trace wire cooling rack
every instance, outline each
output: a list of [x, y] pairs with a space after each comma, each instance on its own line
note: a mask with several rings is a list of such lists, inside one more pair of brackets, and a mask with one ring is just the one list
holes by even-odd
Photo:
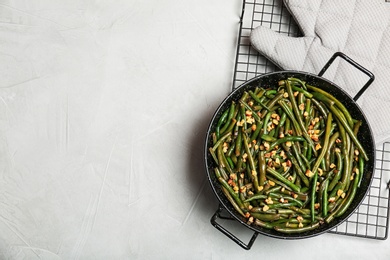
[[[299, 28], [284, 5], [282, 0], [249, 0], [243, 2], [243, 6], [239, 31], [235, 66], [232, 90], [233, 90], [246, 81], [256, 76], [263, 74], [280, 70], [280, 69], [251, 47], [249, 37], [251, 30], [260, 25], [268, 27], [275, 31], [289, 36], [296, 37], [302, 36]], [[329, 232], [331, 233], [382, 240], [387, 239], [389, 222], [390, 194], [390, 143], [385, 143], [376, 149], [377, 157], [373, 181], [367, 196], [361, 205], [350, 218], [342, 224]]]

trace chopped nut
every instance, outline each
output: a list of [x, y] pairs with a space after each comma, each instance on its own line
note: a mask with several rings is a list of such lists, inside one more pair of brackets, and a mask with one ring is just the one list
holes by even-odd
[[318, 168], [318, 175], [321, 176], [323, 175], [323, 170], [320, 168]]
[[335, 152], [341, 153], [339, 152], [341, 152], [340, 148], [335, 148]]
[[257, 172], [254, 170], [252, 170], [251, 173], [254, 177], [255, 176], [257, 175]]
[[246, 218], [249, 218], [250, 217], [250, 213], [248, 212], [246, 212], [245, 215]]
[[283, 138], [285, 136], [283, 132], [281, 132], [279, 136], [279, 138]]
[[273, 124], [278, 125], [279, 123], [280, 122], [276, 119], [273, 119], [272, 122]]
[[358, 175], [360, 174], [358, 173], [360, 173], [358, 168], [355, 168], [355, 174]]
[[289, 160], [286, 161], [288, 167], [292, 167], [292, 162]]
[[245, 193], [246, 191], [246, 186], [242, 186], [240, 189], [241, 194], [242, 193]]
[[313, 141], [317, 142], [319, 139], [319, 135], [313, 134], [314, 135], [310, 135], [310, 137]]
[[263, 144], [262, 143], [259, 147], [262, 152], [265, 148]]
[[293, 197], [295, 199], [299, 198], [298, 197], [298, 194], [295, 194], [294, 192]]
[[293, 181], [294, 177], [293, 179], [293, 176], [290, 175], [287, 179], [290, 181]]
[[244, 159], [246, 159], [248, 157], [247, 153], [244, 153], [242, 157]]
[[307, 169], [305, 175], [310, 178], [315, 175], [314, 174], [310, 169], [309, 169]]
[[244, 173], [241, 173], [240, 176], [241, 179], [244, 179], [245, 175]]
[[234, 186], [233, 189], [235, 192], [236, 193], [238, 193], [239, 189], [239, 187], [238, 186]]
[[271, 186], [275, 186], [275, 182], [274, 182], [270, 180], [269, 179], [268, 184]]
[[247, 224], [250, 225], [253, 223], [254, 218], [252, 217], [253, 216], [249, 217]]
[[257, 127], [256, 128], [256, 124], [253, 124], [251, 127], [252, 131], [255, 131]]
[[332, 169], [336, 167], [337, 166], [333, 163], [331, 163], [329, 167]]
[[259, 149], [259, 145], [255, 145], [255, 150], [258, 150]]
[[262, 209], [263, 209], [264, 212], [269, 210], [269, 206], [265, 205], [264, 205]]
[[297, 91], [293, 93], [294, 97], [298, 96], [299, 92]]
[[287, 147], [291, 147], [292, 146], [292, 142], [291, 141], [287, 141], [286, 144]]
[[328, 201], [328, 202], [332, 202], [331, 203], [335, 201], [337, 199], [334, 197], [330, 197]]
[[341, 195], [341, 198], [345, 198], [346, 194], [346, 193], [343, 192]]
[[322, 148], [322, 147], [318, 142], [315, 146], [315, 149], [318, 150]]
[[282, 187], [281, 190], [281, 192], [284, 192], [285, 191], [285, 187]]
[[263, 186], [259, 186], [258, 189], [258, 191], [261, 191], [265, 188]]
[[245, 113], [246, 116], [251, 116], [252, 115], [252, 111], [248, 110], [246, 110]]
[[223, 152], [226, 153], [228, 149], [228, 145], [225, 141], [223, 144]]
[[251, 108], [253, 106], [254, 102], [252, 100], [248, 102], [248, 104]]
[[305, 104], [303, 103], [299, 105], [299, 110], [302, 110], [302, 112], [305, 108]]
[[268, 150], [270, 146], [271, 145], [267, 142], [264, 142], [264, 146], [266, 150]]
[[359, 150], [355, 149], [354, 153], [357, 157], [359, 154]]
[[299, 222], [298, 227], [301, 228], [303, 227], [303, 223], [301, 222]]
[[299, 221], [297, 222], [302, 222], [303, 221], [303, 217], [301, 216], [297, 216], [297, 218], [295, 218]]
[[287, 92], [286, 91], [283, 95], [284, 98], [288, 98], [288, 96], [289, 96]]
[[282, 203], [286, 202], [285, 201], [283, 197], [278, 200]]
[[265, 199], [265, 202], [268, 204], [273, 204], [273, 201], [271, 197], [267, 197], [269, 198]]
[[319, 209], [320, 207], [320, 203], [315, 203], [314, 206], [315, 209]]
[[338, 138], [334, 141], [338, 144], [342, 142], [341, 139]]
[[303, 115], [304, 115], [305, 118], [308, 117], [309, 114], [306, 110]]
[[277, 157], [275, 160], [275, 166], [279, 166], [280, 164], [280, 159]]
[[250, 210], [254, 207], [253, 206], [249, 204], [248, 207], [249, 211]]
[[339, 189], [337, 192], [337, 196], [341, 196], [344, 192], [343, 190]]
[[235, 180], [237, 180], [237, 175], [234, 173], [232, 173], [229, 175], [230, 179]]
[[246, 117], [246, 121], [248, 124], [252, 124], [256, 121], [255, 120], [253, 117], [249, 116]]

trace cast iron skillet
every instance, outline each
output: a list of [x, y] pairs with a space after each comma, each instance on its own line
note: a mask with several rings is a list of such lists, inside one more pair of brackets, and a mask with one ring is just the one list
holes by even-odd
[[[275, 238], [288, 239], [292, 239], [307, 238], [319, 235], [331, 230], [346, 220], [354, 212], [364, 199], [368, 191], [372, 181], [374, 171], [375, 159], [375, 143], [371, 128], [363, 112], [357, 104], [356, 100], [372, 82], [374, 78], [373, 74], [346, 56], [342, 53], [336, 53], [325, 66], [319, 75], [298, 71], [281, 71], [262, 75], [254, 78], [246, 82], [236, 89], [226, 97], [217, 109], [212, 118], [208, 128], [204, 149], [206, 171], [209, 182], [216, 196], [220, 203], [220, 207], [211, 219], [211, 223], [218, 229], [242, 247], [249, 250], [258, 233]], [[309, 84], [320, 88], [335, 96], [347, 108], [354, 119], [363, 121], [358, 134], [359, 140], [368, 154], [369, 161], [365, 163], [365, 169], [363, 178], [360, 186], [351, 205], [345, 213], [328, 224], [324, 223], [319, 228], [299, 234], [288, 234], [280, 233], [274, 230], [246, 224], [247, 220], [237, 213], [225, 196], [222, 192], [219, 182], [215, 177], [213, 169], [216, 165], [207, 149], [212, 145], [212, 134], [215, 130], [220, 115], [228, 108], [233, 100], [238, 102], [244, 91], [253, 90], [255, 87], [260, 85], [265, 88], [275, 86], [277, 86], [278, 81], [290, 77], [295, 77], [305, 81]], [[370, 79], [357, 95], [353, 98], [335, 84], [321, 76], [337, 56], [341, 57], [370, 77]], [[220, 217], [220, 213], [222, 209], [226, 210], [231, 216], [243, 225], [254, 231], [254, 235], [248, 245], [245, 244], [221, 225], [216, 222], [216, 218]]]

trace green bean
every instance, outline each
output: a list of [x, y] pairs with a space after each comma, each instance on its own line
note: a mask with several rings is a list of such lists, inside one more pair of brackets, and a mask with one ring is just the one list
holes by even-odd
[[230, 105], [229, 112], [227, 118], [227, 119], [224, 125], [220, 130], [220, 134], [222, 134], [227, 130], [230, 125], [231, 120], [232, 120], [236, 109], [236, 105], [235, 102], [232, 102], [231, 107]]
[[253, 217], [262, 221], [272, 222], [273, 221], [279, 220], [281, 216], [279, 215], [281, 214], [265, 214], [252, 212], [251, 214]]
[[336, 172], [332, 180], [329, 185], [329, 190], [333, 190], [333, 189], [336, 185], [340, 179], [341, 178], [341, 174], [343, 169], [343, 159], [340, 152], [336, 151], [338, 152], [335, 152], [337, 159], [337, 166], [335, 170]]
[[330, 137], [328, 146], [328, 150], [326, 151], [325, 158], [326, 166], [326, 170], [330, 170], [329, 169], [331, 163], [330, 162], [332, 152], [332, 148], [336, 141], [336, 140], [339, 136], [339, 132], [336, 132]]
[[262, 95], [258, 96], [256, 95], [251, 91], [249, 91], [250, 96], [261, 106], [267, 110], [269, 111], [270, 110], [267, 106], [263, 104], [262, 100], [260, 100], [260, 98], [264, 93], [265, 91], [265, 89], [263, 93], [262, 91]]
[[[244, 205], [240, 199], [237, 193], [235, 193], [231, 186], [230, 187], [226, 180], [219, 175], [219, 177], [217, 177], [218, 180], [225, 189], [226, 189], [237, 204], [240, 207], [238, 208], [244, 209]], [[218, 170], [219, 169], [215, 168], [216, 176], [218, 175]]]
[[363, 177], [364, 171], [364, 158], [360, 155], [359, 154], [358, 164], [359, 168], [358, 166], [358, 175], [359, 179], [358, 183], [358, 187], [360, 187]]
[[295, 91], [297, 91], [301, 93], [306, 97], [308, 98], [312, 98], [313, 95], [309, 92], [301, 88], [294, 85], [292, 85], [292, 89]]
[[314, 147], [314, 143], [310, 136], [309, 136], [304, 123], [301, 116], [299, 111], [300, 111], [297, 105], [290, 83], [287, 81], [286, 83], [287, 91], [290, 101], [292, 105], [292, 110], [296, 117], [299, 127], [301, 128], [302, 134], [305, 138], [315, 154], [316, 154], [316, 151]]
[[340, 207], [337, 212], [336, 217], [339, 217], [344, 214], [352, 202], [352, 201], [355, 196], [359, 180], [360, 179], [356, 177], [355, 176], [353, 185], [351, 188], [349, 192], [340, 206]]
[[314, 215], [315, 209], [316, 190], [317, 184], [318, 174], [316, 170], [314, 173], [314, 175], [312, 179], [311, 194], [310, 211], [311, 209], [311, 219], [313, 223], [315, 219], [315, 213]]
[[272, 150], [276, 146], [286, 142], [293, 142], [297, 141], [299, 142], [303, 142], [306, 140], [303, 137], [299, 136], [286, 136], [282, 138], [281, 138], [270, 144], [269, 150]]
[[258, 194], [254, 195], [251, 197], [245, 200], [244, 202], [249, 202], [254, 200], [267, 199], [267, 196], [262, 194]]
[[279, 104], [283, 109], [287, 115], [290, 119], [293, 125], [297, 135], [300, 136], [302, 135], [302, 131], [296, 119], [295, 118], [294, 114], [292, 110], [283, 100], [279, 100]]
[[220, 133], [220, 128], [226, 121], [228, 117], [229, 111], [229, 109], [227, 109], [221, 116], [218, 121], [216, 128], [216, 131], [215, 131], [217, 139], [219, 139]]
[[226, 159], [225, 154], [224, 156], [222, 145], [220, 145], [219, 147], [218, 145], [217, 152], [217, 156], [219, 164], [222, 168], [226, 168], [229, 173], [233, 173], [232, 169], [231, 169], [229, 164]]
[[274, 229], [279, 232], [285, 233], [289, 234], [300, 233], [312, 230], [318, 228], [320, 224], [321, 223], [317, 222], [316, 223], [300, 228], [285, 228], [276, 226]]
[[232, 135], [232, 134], [233, 133], [229, 132], [225, 134], [215, 143], [215, 144], [212, 149], [214, 152], [218, 147], [219, 146], [226, 140], [226, 139]]
[[240, 104], [244, 106], [245, 109], [249, 110], [252, 114], [253, 118], [258, 122], [262, 121], [261, 120], [261, 119], [257, 113], [245, 102], [240, 100]]
[[253, 179], [253, 183], [256, 191], [259, 191], [259, 186], [258, 182], [257, 173], [254, 161], [252, 155], [251, 151], [250, 151], [246, 134], [243, 134], [242, 136], [245, 150], [248, 157], [249, 164], [251, 171], [251, 178]]
[[266, 165], [265, 152], [263, 151], [262, 150], [259, 154], [258, 162], [259, 168], [259, 185], [262, 186], [264, 185], [266, 178]]
[[326, 119], [328, 113], [327, 112], [322, 104], [314, 98], [311, 99], [311, 100], [314, 104], [325, 119]]
[[242, 147], [242, 133], [243, 135], [242, 131], [239, 131], [237, 137], [235, 141], [235, 154], [236, 156], [240, 156]]
[[266, 171], [276, 178], [280, 181], [287, 185], [289, 187], [294, 191], [299, 192], [300, 190], [300, 188], [293, 183], [288, 180], [285, 178], [275, 170], [269, 167], [267, 167]]
[[245, 215], [240, 207], [232, 196], [230, 192], [224, 187], [222, 187], [222, 191], [234, 208], [238, 213], [244, 217], [245, 217]]
[[328, 213], [328, 190], [329, 180], [328, 178], [324, 180], [322, 187], [322, 202], [321, 200], [322, 212], [323, 216], [326, 217]]
[[257, 122], [256, 127], [256, 129], [251, 136], [250, 140], [252, 143], [252, 141], [257, 139], [258, 136], [262, 129], [263, 123], [263, 121], [259, 121], [261, 122]]
[[303, 182], [308, 188], [309, 185], [309, 181], [305, 174], [302, 170], [299, 163], [292, 154], [291, 152], [287, 151], [286, 152], [286, 153], [288, 157], [291, 161], [292, 163], [296, 168], [297, 172], [299, 176]]
[[291, 201], [296, 203], [301, 207], [303, 206], [303, 202], [299, 200], [289, 196], [284, 196], [280, 194], [274, 193], [270, 193], [269, 196], [272, 197], [278, 198], [280, 199], [282, 198], [288, 200], [286, 201]]
[[303, 172], [306, 172], [306, 167], [302, 160], [301, 156], [299, 155], [301, 154], [298, 150], [298, 146], [297, 142], [294, 142], [291, 147], [294, 149], [292, 149], [296, 159], [297, 159], [298, 162]]
[[338, 118], [343, 125], [346, 131], [349, 135], [353, 142], [357, 147], [360, 153], [362, 153], [363, 156], [366, 161], [370, 160], [369, 159], [367, 154], [365, 150], [357, 138], [354, 134], [352, 128], [351, 128], [346, 120], [342, 118], [341, 114], [340, 113], [336, 107], [332, 106], [329, 107], [329, 108], [334, 115]]
[[314, 98], [315, 96], [315, 92], [319, 93], [331, 100], [342, 112], [345, 116], [346, 119], [350, 127], [352, 127], [353, 123], [352, 117], [351, 116], [349, 112], [342, 103], [338, 100], [332, 95], [325, 91], [319, 88], [308, 85], [307, 86], [308, 88], [315, 91], [313, 94]]
[[320, 154], [317, 158], [312, 170], [313, 173], [316, 173], [319, 166], [324, 156], [327, 151], [328, 145], [329, 143], [330, 133], [332, 121], [332, 113], [329, 113], [327, 117], [326, 132], [325, 134], [323, 146]]
[[269, 229], [273, 229], [273, 225], [270, 224], [266, 222], [264, 222], [258, 219], [255, 219], [254, 222], [255, 225], [265, 228]]

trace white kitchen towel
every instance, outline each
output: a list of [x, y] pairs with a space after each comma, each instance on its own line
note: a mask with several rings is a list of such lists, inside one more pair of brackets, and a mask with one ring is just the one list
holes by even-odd
[[[376, 144], [390, 139], [390, 3], [381, 0], [285, 0], [283, 1], [298, 24], [304, 36], [296, 38], [275, 32], [268, 28], [261, 26], [254, 29], [251, 33], [250, 39], [253, 47], [270, 60], [283, 69], [288, 70], [300, 70], [314, 73], [318, 73], [333, 54], [338, 51], [343, 52], [358, 63], [372, 72], [375, 76], [375, 80], [359, 99], [358, 103], [366, 115], [374, 133]], [[368, 77], [346, 62], [337, 60], [323, 76], [335, 82], [353, 97], [368, 79]]]

